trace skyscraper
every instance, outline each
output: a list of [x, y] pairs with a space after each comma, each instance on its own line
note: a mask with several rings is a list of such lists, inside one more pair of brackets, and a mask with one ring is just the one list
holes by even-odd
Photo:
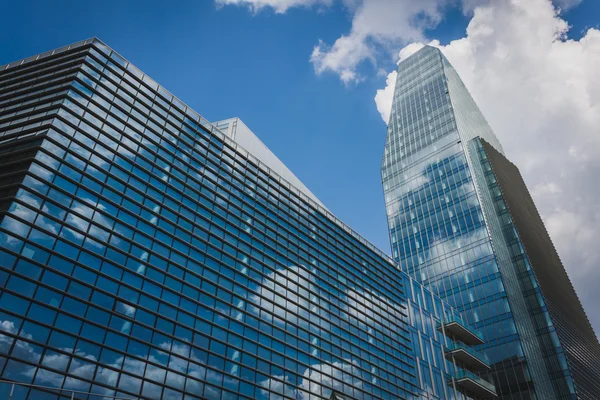
[[493, 369], [489, 375], [501, 399], [600, 399], [600, 346], [517, 168], [506, 159], [500, 144], [456, 72], [438, 48], [426, 46], [399, 64], [398, 73], [382, 166], [382, 176], [393, 258], [400, 263], [402, 269], [459, 310], [470, 324], [481, 331], [486, 342], [479, 348], [490, 360]]
[[494, 397], [494, 386], [474, 373], [489, 368], [488, 360], [471, 347], [483, 340], [452, 307], [399, 269], [397, 264], [332, 215], [262, 142], [237, 118], [211, 124], [98, 39], [91, 39], [0, 67], [0, 398], [23, 399], [232, 399], [457, 399]]

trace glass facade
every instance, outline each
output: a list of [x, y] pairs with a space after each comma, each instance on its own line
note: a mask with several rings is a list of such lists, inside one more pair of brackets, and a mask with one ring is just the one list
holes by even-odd
[[[18, 382], [11, 399], [103, 398], [184, 399], [328, 399], [337, 395], [353, 399], [463, 399], [493, 396], [494, 387], [469, 371], [477, 370], [457, 357], [464, 353], [480, 356], [452, 330], [458, 326], [476, 339], [453, 308], [399, 269], [397, 264], [233, 141], [99, 40], [93, 39], [0, 67], [0, 269], [0, 376], [2, 381]], [[8, 395], [13, 386], [0, 383], [0, 397]]]
[[[516, 238], [511, 215], [500, 196], [500, 190], [489, 177], [491, 168], [481, 149], [483, 142], [503, 159], [502, 147], [455, 71], [438, 49], [428, 46], [400, 63], [382, 166], [382, 177], [393, 257], [409, 275], [423, 284], [462, 313], [467, 322], [482, 332], [485, 343], [477, 347], [491, 363], [492, 371], [487, 377], [495, 383], [499, 397], [505, 399], [561, 399], [588, 398], [575, 388], [564, 356], [565, 352], [553, 326], [554, 317], [546, 312], [547, 304], [533, 270], [525, 267], [527, 258], [525, 250]], [[591, 376], [598, 376], [599, 368], [588, 363], [586, 367]], [[567, 290], [567, 286], [555, 285], [553, 291]], [[580, 312], [589, 326], [581, 305], [577, 302]], [[588, 336], [588, 342], [598, 344], [592, 331], [593, 340]]]

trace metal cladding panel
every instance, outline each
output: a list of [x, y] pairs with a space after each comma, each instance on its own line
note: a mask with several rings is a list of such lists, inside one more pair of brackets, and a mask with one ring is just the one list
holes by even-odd
[[521, 175], [519, 169], [488, 143], [482, 140], [482, 143], [515, 225], [544, 297], [561, 343], [565, 351], [576, 388], [578, 399], [600, 399], [600, 345], [561, 261]]
[[229, 137], [257, 158], [275, 172], [300, 190], [307, 196], [324, 208], [325, 206], [293, 173], [242, 121], [238, 117], [228, 119], [219, 121], [213, 123], [216, 127], [220, 129]]

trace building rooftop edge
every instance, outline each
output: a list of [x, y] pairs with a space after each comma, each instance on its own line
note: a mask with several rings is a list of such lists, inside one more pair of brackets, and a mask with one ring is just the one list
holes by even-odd
[[[305, 184], [302, 180], [298, 178], [280, 158], [247, 126], [241, 118], [237, 117], [232, 117], [213, 122], [211, 123], [226, 134], [237, 143], [244, 147], [242, 142], [250, 140], [249, 147], [259, 147], [254, 149], [253, 154], [271, 168], [284, 179], [288, 180], [291, 184], [303, 192], [313, 200], [326, 209], [325, 205]], [[224, 125], [226, 123], [228, 132], [223, 131]], [[234, 126], [230, 125], [232, 122]]]

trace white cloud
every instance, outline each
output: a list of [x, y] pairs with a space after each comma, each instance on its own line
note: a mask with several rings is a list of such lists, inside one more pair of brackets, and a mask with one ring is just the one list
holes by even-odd
[[361, 79], [357, 71], [358, 65], [367, 59], [376, 65], [376, 57], [381, 48], [390, 51], [409, 41], [417, 41], [423, 38], [423, 30], [427, 27], [435, 26], [442, 18], [441, 9], [446, 2], [445, 0], [362, 0], [345, 3], [352, 13], [352, 26], [349, 33], [338, 38], [332, 45], [328, 45], [321, 41], [315, 46], [310, 59], [314, 66], [316, 73], [320, 74], [327, 71], [337, 73], [344, 83], [356, 82]]
[[554, 182], [548, 182], [546, 183], [540, 183], [535, 186], [532, 190], [530, 190], [533, 197], [539, 198], [539, 197], [552, 195], [562, 193], [562, 190], [558, 184]]
[[401, 49], [399, 53], [399, 58], [398, 62], [400, 62], [404, 60], [412, 55], [424, 47], [424, 44], [419, 42], [415, 42], [408, 45]]
[[567, 10], [576, 6], [580, 4], [583, 0], [556, 0], [556, 5], [562, 10]]
[[394, 72], [389, 73], [386, 79], [386, 88], [377, 90], [375, 98], [377, 109], [386, 123], [387, 124], [389, 120], [391, 109], [394, 90], [395, 85], [397, 78], [397, 71], [392, 71]]
[[[348, 11], [352, 19], [350, 32], [340, 36], [332, 45], [320, 40], [315, 46], [310, 57], [316, 73], [332, 72], [337, 74], [344, 83], [358, 82], [362, 79], [356, 68], [366, 60], [376, 65], [377, 56], [383, 51], [392, 54], [403, 45], [411, 41], [419, 41], [423, 39], [423, 30], [436, 25], [442, 19], [444, 6], [455, 0], [339, 0]], [[321, 9], [331, 6], [336, 0], [215, 0], [217, 6], [235, 5], [248, 7], [254, 13], [266, 8], [281, 14], [295, 7], [314, 7]]]
[[[313, 49], [310, 60], [317, 74], [332, 72], [338, 75], [345, 84], [359, 82], [363, 78], [356, 69], [365, 61], [369, 61], [376, 66], [378, 56], [382, 53], [393, 53], [399, 48], [410, 42], [424, 42], [424, 30], [435, 26], [442, 20], [445, 8], [456, 4], [457, 0], [338, 0], [348, 11], [352, 19], [350, 32], [342, 35], [332, 44], [319, 40]], [[334, 4], [336, 0], [214, 0], [218, 8], [228, 5], [245, 6], [255, 13], [265, 9], [270, 9], [282, 15], [292, 8], [310, 8], [325, 9]], [[464, 14], [471, 14], [477, 9], [488, 4], [496, 4], [490, 0], [460, 0]], [[555, 0], [557, 7], [563, 11], [576, 6], [583, 0]]]
[[285, 13], [289, 9], [294, 7], [329, 6], [334, 0], [215, 0], [217, 6], [234, 5], [249, 7], [255, 13], [265, 8], [271, 8], [277, 13]]
[[[600, 280], [600, 250], [595, 243], [600, 234], [600, 189], [596, 184], [600, 170], [600, 82], [597, 72], [600, 68], [600, 30], [590, 28], [580, 40], [567, 39], [568, 25], [549, 0], [500, 0], [476, 6], [465, 37], [442, 47], [436, 43], [456, 69], [502, 143], [507, 155], [520, 169], [574, 284], [593, 324], [600, 330], [600, 315], [593, 306], [600, 302], [600, 293], [596, 290]], [[378, 91], [375, 100], [384, 121], [388, 121], [392, 92], [393, 80], [388, 76], [385, 89]], [[405, 56], [417, 47], [413, 45], [404, 50]]]

